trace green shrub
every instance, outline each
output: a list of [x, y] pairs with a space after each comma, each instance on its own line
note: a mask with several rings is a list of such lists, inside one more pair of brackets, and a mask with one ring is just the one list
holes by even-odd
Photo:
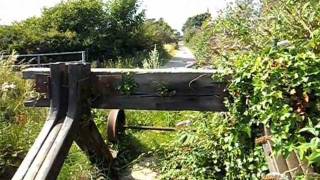
[[33, 110], [25, 108], [23, 104], [27, 97], [34, 96], [34, 94], [31, 90], [32, 85], [28, 82], [21, 79], [17, 73], [12, 71], [11, 66], [13, 57], [8, 60], [2, 59], [0, 61], [0, 89], [1, 87], [0, 96], [0, 143], [0, 178], [8, 178], [13, 175], [13, 174], [23, 159], [28, 149], [32, 144], [38, 133], [42, 125], [41, 119], [45, 119], [45, 111], [41, 110]]
[[[21, 54], [28, 53], [68, 52], [73, 51], [88, 51], [89, 61], [99, 60], [101, 62], [112, 59], [116, 61], [118, 57], [130, 58], [152, 50], [155, 44], [161, 49], [165, 43], [177, 42], [178, 38], [176, 32], [163, 19], [157, 20], [145, 20], [144, 10], [140, 10], [140, 3], [136, 0], [113, 0], [109, 1], [97, 0], [75, 0], [71, 1], [64, 1], [50, 8], [44, 9], [40, 17], [33, 17], [23, 21], [14, 23], [8, 26], [0, 26], [0, 50], [10, 54], [14, 50]], [[140, 59], [135, 65], [141, 65], [142, 59]]]
[[156, 46], [155, 46], [154, 50], [149, 53], [149, 57], [144, 60], [143, 63], [143, 68], [148, 69], [155, 69], [160, 67], [160, 58], [159, 53]]
[[167, 151], [162, 151], [161, 156], [165, 157], [161, 163], [163, 179], [261, 179], [267, 168], [264, 162], [263, 149], [258, 147], [255, 152], [251, 150], [249, 139], [247, 139], [247, 144], [241, 143], [233, 139], [234, 122], [231, 122], [227, 114], [205, 113], [197, 113], [194, 112], [188, 117], [192, 120], [193, 124], [189, 129], [180, 131], [174, 141], [161, 148]]
[[231, 118], [235, 124], [231, 136], [234, 140], [240, 142], [244, 139], [250, 139], [258, 135], [253, 128], [263, 124], [271, 129], [275, 149], [277, 153], [286, 155], [295, 150], [301, 159], [308, 163], [319, 174], [320, 151], [319, 104], [319, 54], [320, 40], [319, 36], [320, 28], [320, 1], [295, 0], [281, 1], [264, 0], [259, 5], [249, 0], [238, 0], [233, 6], [229, 6], [218, 18], [205, 25], [193, 36], [190, 44], [199, 60], [212, 64], [217, 68], [223, 70], [223, 76], [227, 76], [229, 80], [228, 90], [231, 96], [227, 102]]

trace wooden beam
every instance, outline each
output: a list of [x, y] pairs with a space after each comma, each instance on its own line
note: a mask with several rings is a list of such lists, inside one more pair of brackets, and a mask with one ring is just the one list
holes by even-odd
[[[94, 75], [104, 75], [125, 74], [129, 73], [138, 74], [186, 74], [184, 73], [193, 74], [210, 74], [215, 75], [213, 74], [217, 74], [220, 72], [218, 70], [194, 69], [182, 69], [184, 68], [175, 69], [171, 68], [167, 69], [137, 69], [139, 68], [133, 69], [129, 69], [109, 68], [92, 68], [91, 71]], [[24, 79], [35, 79], [35, 75], [38, 74], [45, 74], [49, 75], [50, 73], [50, 68], [29, 68], [22, 71], [22, 75]]]
[[[211, 78], [218, 72], [213, 70], [173, 69], [154, 69], [150, 70], [140, 69], [91, 69], [91, 76], [92, 88], [91, 103], [93, 108], [112, 109], [130, 109], [153, 110], [184, 110], [207, 111], [226, 111], [223, 101], [227, 93], [225, 92], [226, 84], [222, 82], [215, 81]], [[50, 71], [46, 68], [33, 68], [23, 71], [24, 78], [37, 78], [37, 74], [41, 74], [42, 81], [46, 81], [43, 75]], [[47, 107], [49, 101], [45, 99], [41, 99], [36, 101], [28, 101], [27, 106]], [[38, 80], [38, 84], [42, 84]], [[39, 89], [46, 89], [42, 87]]]
[[87, 119], [85, 123], [81, 123], [79, 130], [77, 133], [77, 137], [75, 140], [77, 144], [81, 149], [81, 150], [85, 152], [90, 161], [97, 166], [101, 173], [105, 174], [109, 174], [112, 176], [116, 175], [112, 172], [111, 166], [113, 162], [113, 157], [107, 145], [104, 141], [97, 127], [92, 119], [88, 121]]
[[[104, 141], [95, 123], [92, 118], [91, 112], [90, 101], [88, 101], [88, 98], [84, 98], [81, 104], [81, 112], [82, 116], [80, 118], [80, 123], [79, 128], [77, 132], [75, 141], [80, 148], [85, 152], [91, 162], [97, 166], [101, 173], [106, 174], [114, 175], [111, 169], [111, 165], [113, 161], [113, 157], [111, 151], [110, 153], [109, 148]], [[82, 88], [82, 90], [88, 94], [82, 93], [83, 97], [90, 96], [90, 84], [92, 83], [89, 79], [85, 79], [77, 84]]]

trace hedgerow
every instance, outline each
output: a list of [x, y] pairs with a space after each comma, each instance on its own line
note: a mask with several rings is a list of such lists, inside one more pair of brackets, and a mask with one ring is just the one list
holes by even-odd
[[[242, 179], [256, 177], [261, 177], [262, 165], [265, 161], [260, 161], [248, 172], [249, 164], [240, 168], [229, 169], [222, 165], [230, 160], [229, 156], [237, 157], [243, 165], [251, 158], [257, 158], [261, 156], [261, 148], [254, 145], [254, 139], [262, 134], [259, 130], [261, 124], [271, 129], [274, 149], [276, 153], [287, 156], [292, 152], [296, 152], [301, 160], [311, 167], [316, 173], [320, 173], [320, 123], [319, 119], [320, 107], [319, 101], [320, 93], [320, 60], [319, 55], [320, 51], [320, 2], [315, 0], [310, 1], [304, 0], [262, 0], [261, 2], [249, 0], [239, 0], [227, 7], [218, 17], [213, 20], [208, 19], [193, 36], [188, 44], [193, 50], [200, 64], [208, 64], [222, 71], [221, 77], [228, 82], [228, 91], [230, 95], [226, 100], [226, 104], [229, 110], [229, 115], [224, 118], [225, 124], [219, 120], [211, 121], [213, 127], [228, 127], [227, 133], [219, 135], [216, 130], [204, 134], [196, 132], [194, 136], [198, 138], [195, 145], [190, 145], [188, 153], [176, 152], [175, 157], [211, 160], [215, 159], [209, 153], [216, 152], [221, 152], [221, 147], [228, 146], [217, 159], [218, 164], [190, 164], [186, 162], [182, 165], [176, 166], [174, 173], [181, 172], [189, 173], [191, 177], [198, 177], [191, 173], [194, 167], [204, 168], [202, 175], [203, 179], [220, 179], [219, 174], [211, 173], [212, 177], [205, 173], [211, 167], [222, 167], [225, 179]], [[212, 139], [219, 146], [208, 146], [203, 153], [205, 157], [197, 158], [197, 152], [202, 150], [204, 144], [210, 145], [211, 136], [207, 137], [210, 133], [218, 137]], [[221, 138], [231, 138], [230, 143], [221, 142]], [[226, 149], [238, 148], [238, 154]], [[202, 138], [208, 139], [206, 143], [201, 143]], [[311, 173], [306, 176], [315, 177]], [[240, 174], [237, 176], [230, 176], [233, 174]], [[163, 171], [174, 167], [170, 166]]]
[[256, 151], [251, 150], [252, 144], [248, 138], [242, 138], [243, 141], [235, 140], [233, 133], [235, 126], [235, 121], [230, 121], [229, 114], [227, 113], [220, 114], [210, 113], [196, 113], [194, 112], [190, 115], [185, 114], [186, 118], [192, 119], [193, 125], [187, 130], [182, 130], [175, 136], [179, 137], [172, 142], [162, 146], [167, 150], [160, 153], [160, 157], [163, 157], [161, 164], [162, 170], [161, 178], [164, 179], [260, 179], [265, 173], [267, 169], [261, 147], [257, 147]]

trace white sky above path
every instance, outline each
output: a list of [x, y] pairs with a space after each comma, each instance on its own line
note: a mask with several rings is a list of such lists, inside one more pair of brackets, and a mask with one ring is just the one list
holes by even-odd
[[[227, 3], [233, 0], [144, 0], [142, 4], [142, 8], [147, 10], [146, 11], [147, 18], [164, 18], [173, 28], [181, 30], [182, 26], [188, 17], [198, 14], [206, 12], [208, 10], [215, 16], [217, 11], [225, 7]], [[14, 21], [20, 21], [29, 17], [34, 16], [39, 16], [43, 7], [50, 7], [60, 2], [62, 0], [0, 0], [0, 24], [9, 24]]]

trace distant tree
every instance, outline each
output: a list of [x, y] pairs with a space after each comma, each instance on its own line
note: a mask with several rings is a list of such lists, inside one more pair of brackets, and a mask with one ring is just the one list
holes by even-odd
[[[139, 4], [137, 0], [112, 0], [108, 1], [98, 0], [68, 0], [60, 3], [53, 7], [44, 9], [41, 17], [33, 17], [21, 22], [15, 23], [7, 27], [0, 27], [0, 50], [9, 52], [15, 50], [19, 53], [32, 53], [83, 50], [88, 50], [91, 58], [96, 59], [107, 59], [119, 56], [133, 56], [137, 51], [152, 50], [155, 44], [145, 42], [153, 42], [155, 38], [144, 34], [145, 22], [145, 18], [144, 11], [139, 8]], [[165, 26], [165, 22], [162, 22], [161, 28], [171, 29]], [[164, 30], [168, 33], [172, 31]], [[168, 35], [161, 37], [167, 37]]]
[[182, 31], [184, 32], [189, 29], [194, 28], [200, 28], [202, 26], [203, 22], [204, 22], [209, 18], [211, 18], [211, 14], [208, 12], [200, 14], [199, 14], [188, 18], [184, 25], [183, 24]]
[[111, 0], [107, 1], [99, 0], [67, 0], [60, 3], [53, 7], [44, 9], [40, 17], [33, 17], [21, 22], [14, 23], [10, 26], [0, 26], [0, 51], [6, 51], [9, 53], [14, 50], [20, 53], [37, 53], [88, 50], [90, 59], [98, 59], [102, 60], [114, 58], [120, 56], [133, 56], [139, 52], [153, 50], [155, 43], [159, 49], [166, 43], [177, 42], [177, 33], [163, 19], [157, 20], [145, 20], [145, 15], [144, 10], [140, 10], [138, 0]]
[[148, 43], [150, 44], [154, 44], [161, 45], [168, 43], [177, 43], [178, 39], [178, 36], [177, 31], [171, 28], [170, 25], [165, 22], [164, 19], [160, 18], [159, 20], [151, 19], [146, 20], [146, 21], [144, 24], [144, 33], [148, 40], [152, 40]]
[[[129, 54], [133, 54], [137, 51], [143, 50], [144, 48], [139, 40], [139, 32], [143, 25], [145, 18], [144, 10], [140, 11], [139, 8], [139, 4], [137, 0], [112, 0], [108, 3], [107, 10], [108, 20], [106, 32], [108, 33], [109, 40], [112, 42], [112, 51], [118, 55]], [[153, 47], [148, 47], [151, 49]]]
[[183, 24], [182, 30], [184, 34], [184, 38], [186, 42], [189, 42], [190, 38], [193, 37], [197, 30], [200, 29], [205, 21], [211, 18], [211, 14], [208, 12], [200, 14], [199, 14], [188, 18], [184, 25]]

